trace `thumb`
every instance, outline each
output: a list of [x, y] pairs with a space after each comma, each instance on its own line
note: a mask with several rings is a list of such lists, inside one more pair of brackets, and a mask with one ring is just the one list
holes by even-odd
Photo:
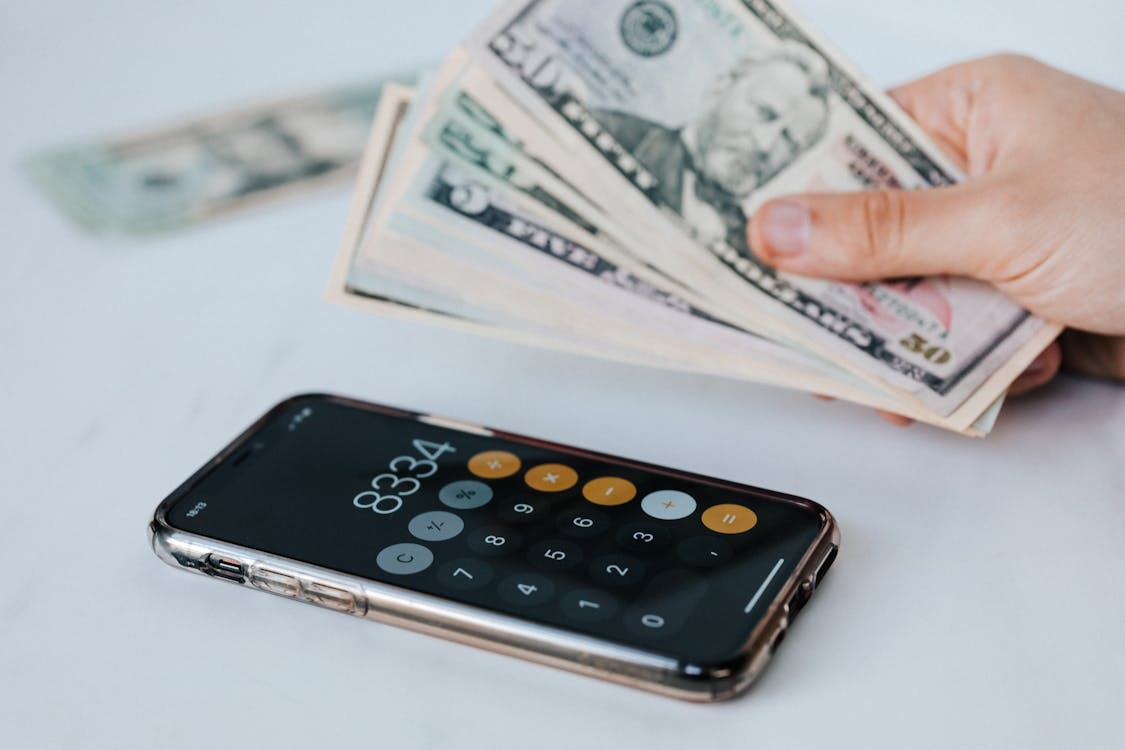
[[1020, 246], [1009, 235], [1015, 222], [1007, 221], [995, 198], [990, 201], [983, 180], [958, 185], [924, 190], [879, 190], [866, 192], [791, 196], [768, 202], [756, 212], [747, 231], [750, 247], [759, 258], [780, 270], [805, 275], [857, 281], [917, 275], [949, 274], [985, 277], [1002, 272], [1006, 248]]

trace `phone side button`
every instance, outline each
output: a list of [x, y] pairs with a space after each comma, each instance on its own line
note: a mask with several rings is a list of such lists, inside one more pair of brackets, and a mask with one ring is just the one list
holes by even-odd
[[302, 596], [307, 601], [337, 611], [354, 614], [363, 614], [357, 611], [356, 597], [351, 593], [343, 589], [312, 581], [306, 581], [302, 586]]
[[272, 593], [288, 597], [297, 597], [299, 593], [299, 585], [297, 579], [293, 576], [267, 568], [256, 567], [251, 570], [249, 578], [251, 584], [260, 589]]

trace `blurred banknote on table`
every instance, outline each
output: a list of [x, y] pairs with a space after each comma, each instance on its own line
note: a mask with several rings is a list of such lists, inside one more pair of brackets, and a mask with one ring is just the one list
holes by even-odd
[[954, 183], [963, 177], [915, 123], [784, 2], [761, 0], [515, 0], [502, 4], [415, 89], [391, 84], [383, 90], [360, 172], [348, 225], [330, 283], [329, 298], [344, 304], [536, 345], [639, 364], [755, 381], [847, 399], [978, 437], [991, 431], [1010, 383], [1057, 334], [1058, 327], [1037, 318], [989, 286], [963, 278], [937, 277], [864, 284], [841, 283], [778, 273], [757, 258], [745, 235], [748, 217], [766, 200], [792, 192], [930, 188]]
[[384, 81], [374, 81], [320, 93], [263, 102], [128, 136], [55, 149], [34, 156], [26, 165], [38, 183], [68, 215], [91, 229], [140, 234], [172, 229], [351, 178], [360, 157]]

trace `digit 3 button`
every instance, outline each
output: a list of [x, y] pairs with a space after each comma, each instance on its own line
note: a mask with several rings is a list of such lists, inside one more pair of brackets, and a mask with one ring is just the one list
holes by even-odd
[[471, 550], [482, 556], [495, 556], [505, 554], [520, 546], [522, 539], [518, 533], [508, 527], [498, 526], [487, 526], [476, 530], [467, 537], [467, 544]]
[[473, 456], [468, 462], [468, 468], [471, 473], [479, 477], [489, 479], [505, 478], [518, 472], [521, 466], [521, 462], [517, 456], [507, 451], [484, 451]]
[[529, 487], [538, 491], [551, 493], [565, 491], [577, 484], [578, 476], [575, 470], [563, 464], [549, 463], [535, 466], [528, 470], [525, 476], [525, 481]]
[[672, 538], [670, 533], [664, 526], [654, 523], [641, 522], [624, 525], [617, 533], [617, 542], [623, 548], [635, 552], [653, 552], [664, 548], [670, 543]]
[[444, 585], [456, 590], [471, 590], [480, 588], [490, 583], [494, 575], [493, 568], [487, 563], [481, 560], [473, 558], [458, 558], [450, 561], [442, 565], [437, 572], [437, 579]]
[[510, 575], [501, 581], [498, 590], [500, 596], [504, 601], [517, 606], [533, 606], [542, 604], [547, 601], [553, 596], [555, 588], [553, 583], [547, 578], [539, 574], [527, 572]]
[[579, 621], [586, 622], [595, 622], [610, 618], [617, 612], [619, 605], [615, 598], [607, 593], [592, 589], [578, 589], [569, 592], [560, 599], [559, 606], [566, 617]]

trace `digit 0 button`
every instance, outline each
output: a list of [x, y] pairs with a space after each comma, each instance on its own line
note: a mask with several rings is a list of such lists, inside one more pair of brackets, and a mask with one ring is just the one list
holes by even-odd
[[757, 519], [755, 512], [743, 506], [736, 504], [727, 503], [713, 506], [704, 511], [701, 518], [704, 525], [709, 529], [716, 532], [726, 534], [737, 534], [746, 532], [756, 525]]
[[592, 503], [605, 506], [621, 505], [628, 502], [636, 496], [636, 488], [634, 484], [620, 477], [598, 477], [586, 483], [582, 489], [582, 493], [586, 500]]
[[507, 451], [484, 451], [473, 456], [468, 462], [468, 468], [471, 473], [479, 477], [489, 479], [505, 478], [518, 472], [521, 466], [521, 462], [517, 456]]
[[571, 488], [577, 483], [578, 477], [577, 472], [566, 465], [554, 463], [536, 465], [528, 470], [525, 476], [526, 483], [533, 489], [544, 492], [560, 492]]

